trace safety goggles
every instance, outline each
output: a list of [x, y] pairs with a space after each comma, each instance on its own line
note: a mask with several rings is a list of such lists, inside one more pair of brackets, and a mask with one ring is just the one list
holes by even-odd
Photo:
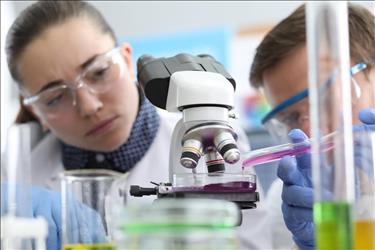
[[110, 51], [97, 57], [88, 65], [85, 68], [76, 78], [73, 82], [59, 82], [54, 86], [50, 86], [46, 89], [32, 96], [24, 97], [23, 102], [24, 106], [32, 105], [44, 114], [51, 118], [63, 115], [66, 113], [73, 112], [78, 100], [77, 95], [77, 91], [82, 88], [85, 88], [90, 93], [94, 95], [104, 93], [111, 89], [111, 86], [121, 78], [124, 73], [125, 63], [121, 54], [120, 48], [116, 47]]
[[[273, 137], [279, 142], [281, 143], [289, 141], [288, 136], [289, 130], [297, 128], [304, 130], [309, 129], [310, 120], [309, 119], [309, 107], [308, 98], [306, 98], [309, 94], [308, 89], [306, 89], [289, 98], [279, 104], [268, 113], [266, 115], [262, 120], [262, 123], [271, 135]], [[362, 62], [357, 64], [350, 68], [350, 72], [352, 85], [353, 93], [356, 97], [359, 97], [361, 93], [360, 87], [354, 78], [354, 75], [366, 69], [368, 64]], [[332, 81], [328, 81], [325, 87], [329, 86]]]

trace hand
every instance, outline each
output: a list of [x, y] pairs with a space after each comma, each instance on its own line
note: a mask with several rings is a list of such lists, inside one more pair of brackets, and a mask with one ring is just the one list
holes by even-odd
[[[277, 174], [280, 179], [284, 182], [282, 193], [282, 211], [285, 223], [290, 232], [293, 234], [293, 239], [300, 249], [313, 249], [315, 245], [314, 240], [314, 227], [312, 210], [313, 202], [313, 193], [311, 177], [311, 158], [310, 154], [303, 154], [294, 158], [289, 156], [285, 157], [280, 161]], [[289, 134], [290, 139], [295, 143], [302, 142], [308, 138], [300, 129], [294, 129]]]
[[354, 125], [354, 131], [375, 131], [375, 109], [369, 108], [365, 109], [364, 109], [359, 112], [359, 118], [362, 123], [363, 124], [358, 125]]
[[367, 193], [371, 193], [373, 189], [374, 181], [374, 157], [373, 152], [375, 145], [374, 139], [375, 133], [375, 109], [368, 108], [363, 110], [359, 114], [359, 118], [362, 123], [358, 125], [354, 125], [353, 137], [354, 141], [354, 160], [355, 166], [356, 190], [356, 196], [358, 197]]
[[[60, 250], [61, 248], [62, 225], [61, 216], [61, 194], [41, 187], [31, 187], [32, 213], [33, 217], [41, 216], [46, 219], [48, 226], [48, 235], [46, 245], [48, 249], [55, 249]], [[68, 235], [74, 238], [69, 238], [70, 242], [91, 244], [90, 243], [106, 242], [105, 235], [105, 231], [99, 214], [94, 210], [83, 204], [76, 201], [72, 197], [69, 201], [69, 209], [68, 216], [71, 223], [67, 229]], [[7, 192], [8, 186], [6, 183], [2, 183], [1, 200], [2, 215], [7, 212]], [[20, 195], [17, 189], [17, 202], [20, 202]], [[18, 205], [22, 208], [22, 204], [18, 203]]]
[[[355, 166], [363, 172], [363, 174], [372, 175], [373, 169], [373, 150], [375, 146], [373, 139], [371, 135], [375, 136], [375, 109], [363, 109], [359, 114], [359, 118], [362, 123], [358, 125], [354, 125], [353, 133], [354, 147], [354, 160]], [[358, 174], [360, 171], [356, 171], [356, 174]]]

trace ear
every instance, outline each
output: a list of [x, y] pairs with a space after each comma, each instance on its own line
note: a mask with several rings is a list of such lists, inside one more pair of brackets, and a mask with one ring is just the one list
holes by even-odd
[[133, 80], [135, 80], [135, 74], [132, 57], [132, 49], [130, 44], [128, 43], [124, 43], [120, 46], [121, 50], [121, 54], [122, 54], [127, 66], [128, 72]]
[[43, 132], [45, 132], [49, 131], [49, 127], [46, 122], [43, 118], [43, 116], [36, 111], [32, 106], [25, 106], [26, 109], [36, 118], [37, 118], [38, 122], [41, 124]]

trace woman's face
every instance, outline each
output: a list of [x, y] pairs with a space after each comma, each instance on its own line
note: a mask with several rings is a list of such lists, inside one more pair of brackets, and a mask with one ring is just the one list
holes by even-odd
[[[103, 93], [91, 93], [87, 87], [76, 89], [76, 106], [71, 106], [71, 110], [60, 115], [50, 116], [43, 112], [35, 105], [31, 105], [31, 109], [38, 118], [44, 128], [48, 129], [60, 139], [67, 144], [89, 150], [106, 152], [114, 150], [126, 142], [129, 136], [138, 111], [139, 96], [134, 80], [131, 56], [131, 47], [125, 43], [121, 48], [121, 58], [125, 63], [125, 69], [123, 74], [110, 84], [109, 90]], [[21, 55], [18, 62], [18, 70], [23, 84], [23, 88], [29, 95], [33, 95], [55, 82], [63, 81], [64, 82], [73, 83], [82, 70], [99, 55], [103, 54], [114, 48], [114, 42], [109, 34], [105, 34], [88, 17], [78, 17], [50, 27], [29, 44]]]

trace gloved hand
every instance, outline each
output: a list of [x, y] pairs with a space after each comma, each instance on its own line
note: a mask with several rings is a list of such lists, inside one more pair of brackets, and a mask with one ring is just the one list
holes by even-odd
[[[61, 248], [62, 225], [61, 216], [61, 194], [41, 187], [31, 187], [32, 215], [35, 217], [40, 216], [46, 219], [48, 226], [48, 235], [46, 245], [48, 249], [53, 249], [60, 250]], [[69, 211], [67, 217], [69, 217], [70, 223], [67, 231], [71, 237], [69, 237], [70, 242], [77, 243], [91, 243], [106, 242], [105, 236], [105, 232], [101, 218], [97, 212], [85, 205], [76, 201], [71, 198], [69, 202]], [[7, 204], [8, 186], [6, 183], [2, 183], [1, 198], [1, 211], [2, 215], [7, 213]]]
[[371, 108], [367, 108], [365, 109], [364, 109], [359, 112], [359, 118], [362, 123], [363, 124], [358, 125], [354, 125], [354, 132], [359, 131], [375, 131], [375, 109]]
[[[314, 249], [315, 244], [314, 239], [314, 228], [312, 208], [313, 204], [313, 193], [311, 177], [311, 154], [303, 154], [295, 157], [286, 156], [280, 161], [277, 173], [278, 177], [284, 182], [282, 193], [282, 211], [285, 223], [290, 232], [293, 234], [293, 239], [300, 249]], [[295, 143], [302, 142], [308, 138], [301, 129], [293, 129], [289, 134], [290, 139]]]
[[[314, 227], [312, 214], [313, 196], [311, 177], [311, 158], [309, 153], [295, 157], [285, 157], [280, 161], [278, 171], [278, 176], [283, 180], [284, 184], [282, 194], [282, 209], [284, 220], [288, 229], [292, 232], [294, 241], [302, 249], [314, 249]], [[361, 164], [364, 162], [371, 164], [374, 159], [369, 159], [365, 156], [372, 156], [372, 153], [367, 154], [365, 149], [371, 150], [368, 144], [361, 142], [355, 141], [354, 150], [354, 157], [356, 165], [367, 172], [371, 169], [365, 166], [370, 166], [372, 170], [372, 165]], [[375, 131], [375, 109], [364, 109], [359, 114], [359, 118], [362, 124], [354, 125], [354, 133], [361, 131]], [[303, 141], [308, 138], [300, 129], [294, 129], [289, 134], [290, 139], [295, 143]], [[330, 195], [327, 191], [326, 195]]]
[[375, 127], [375, 109], [368, 108], [363, 110], [359, 113], [359, 118], [362, 124], [358, 125], [354, 125], [353, 137], [354, 141], [354, 161], [356, 169], [355, 168], [356, 188], [356, 194], [358, 198], [358, 195], [366, 193], [366, 189], [369, 188], [369, 185], [374, 185], [374, 157], [373, 152], [375, 145], [374, 145]]

